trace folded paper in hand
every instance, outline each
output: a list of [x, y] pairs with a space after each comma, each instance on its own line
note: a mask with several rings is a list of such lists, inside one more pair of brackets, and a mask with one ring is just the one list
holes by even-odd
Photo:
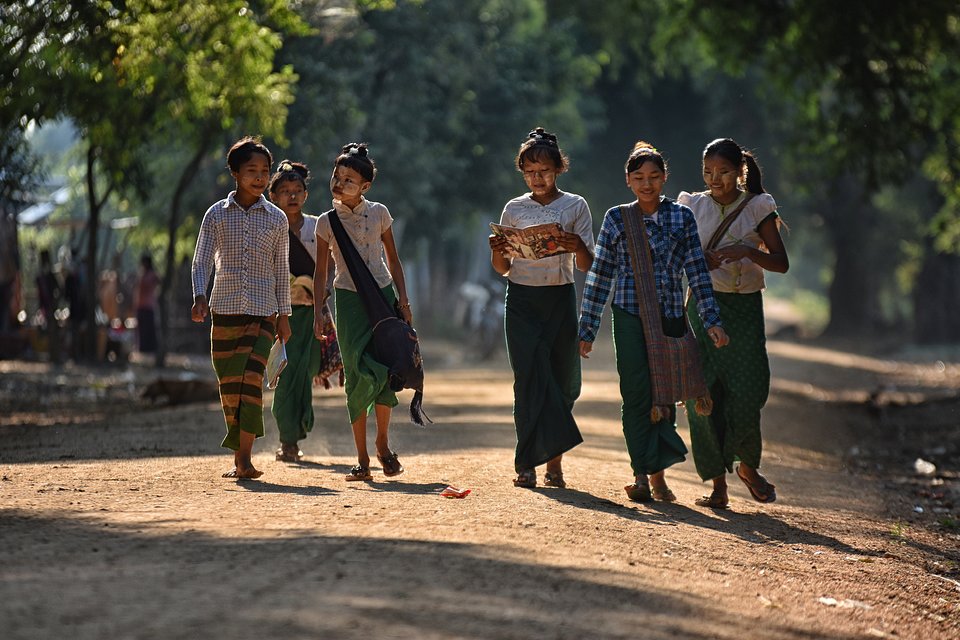
[[510, 246], [508, 256], [512, 258], [520, 258], [534, 260], [567, 252], [560, 242], [563, 233], [562, 228], [558, 223], [546, 223], [523, 228], [518, 228], [490, 223], [490, 228], [494, 234], [506, 238]]
[[265, 375], [265, 382], [268, 389], [275, 389], [279, 381], [280, 375], [288, 362], [285, 347], [285, 343], [281, 340], [277, 338], [271, 349], [267, 361]]

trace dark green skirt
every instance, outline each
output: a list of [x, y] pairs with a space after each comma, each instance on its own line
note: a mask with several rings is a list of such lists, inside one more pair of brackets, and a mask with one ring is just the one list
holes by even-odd
[[581, 388], [576, 292], [573, 284], [556, 286], [526, 286], [510, 282], [507, 289], [505, 315], [505, 329], [508, 354], [514, 377], [514, 417], [517, 435], [515, 466], [518, 472], [536, 467], [568, 451], [582, 442], [582, 437], [571, 412]]
[[684, 460], [687, 449], [676, 430], [675, 420], [676, 412], [672, 407], [669, 414], [656, 423], [651, 422], [650, 415], [653, 404], [651, 379], [645, 338], [641, 319], [613, 304], [612, 309], [614, 345], [622, 400], [622, 422], [623, 432], [634, 475], [648, 475], [658, 472]]
[[[335, 294], [337, 337], [343, 362], [348, 413], [351, 423], [373, 411], [375, 405], [383, 405], [391, 408], [399, 404], [396, 395], [388, 386], [388, 368], [373, 359], [367, 350], [372, 338], [372, 329], [360, 297], [356, 292], [337, 288]], [[396, 296], [392, 284], [381, 289], [391, 305], [395, 302]]]
[[323, 351], [321, 343], [314, 336], [314, 313], [312, 305], [296, 305], [290, 317], [291, 336], [286, 344], [286, 351], [288, 360], [276, 388], [271, 409], [277, 423], [281, 444], [295, 444], [306, 437], [313, 427], [314, 415], [312, 400], [313, 379], [319, 370]]
[[716, 297], [724, 327], [731, 340], [727, 346], [717, 350], [704, 330], [693, 301], [688, 307], [688, 315], [702, 352], [706, 379], [714, 405], [711, 416], [698, 416], [691, 403], [686, 404], [694, 461], [699, 475], [705, 481], [733, 471], [733, 461], [739, 460], [754, 468], [760, 468], [762, 449], [760, 425], [761, 411], [768, 397], [770, 381], [770, 369], [766, 350], [762, 293], [740, 294], [717, 292]]

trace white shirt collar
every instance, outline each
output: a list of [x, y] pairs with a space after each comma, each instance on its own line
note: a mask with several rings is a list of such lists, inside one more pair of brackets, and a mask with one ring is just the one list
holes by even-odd
[[359, 215], [363, 214], [366, 210], [368, 202], [362, 195], [361, 197], [360, 203], [355, 207], [351, 209], [350, 207], [337, 200], [333, 200], [333, 206], [336, 211], [341, 217], [346, 216]]
[[265, 196], [261, 194], [258, 199], [249, 207], [244, 207], [237, 202], [235, 198], [237, 192], [234, 190], [229, 193], [227, 197], [227, 202], [228, 206], [233, 205], [248, 211], [258, 207], [264, 207], [266, 200]]

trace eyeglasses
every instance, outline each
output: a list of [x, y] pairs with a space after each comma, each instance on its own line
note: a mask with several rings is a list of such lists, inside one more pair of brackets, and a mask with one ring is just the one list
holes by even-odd
[[539, 178], [544, 179], [556, 175], [556, 170], [524, 170], [523, 175], [525, 179], [530, 179]]

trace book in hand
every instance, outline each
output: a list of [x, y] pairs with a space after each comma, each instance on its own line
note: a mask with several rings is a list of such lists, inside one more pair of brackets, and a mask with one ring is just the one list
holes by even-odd
[[264, 381], [268, 389], [275, 389], [279, 381], [280, 375], [286, 366], [288, 361], [284, 342], [278, 338], [274, 343], [271, 349], [266, 363]]
[[557, 223], [548, 223], [522, 228], [510, 227], [490, 222], [491, 231], [496, 235], [506, 238], [510, 245], [510, 249], [507, 254], [509, 258], [519, 258], [535, 260], [567, 252], [560, 243], [563, 231], [561, 226]]

